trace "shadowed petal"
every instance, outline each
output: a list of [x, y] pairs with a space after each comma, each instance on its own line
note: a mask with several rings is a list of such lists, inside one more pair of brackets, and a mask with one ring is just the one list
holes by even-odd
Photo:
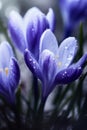
[[38, 63], [32, 55], [30, 51], [26, 49], [24, 54], [24, 58], [26, 63], [28, 67], [35, 76], [42, 80], [42, 75], [39, 64]]
[[42, 83], [43, 81], [42, 93], [43, 97], [45, 97], [52, 91], [53, 87], [53, 83], [57, 70], [57, 68], [54, 54], [48, 50], [44, 50], [41, 54], [40, 56], [39, 63], [42, 70], [43, 75], [43, 79]]
[[13, 10], [10, 14], [8, 22], [8, 29], [9, 31], [13, 42], [18, 49], [23, 52], [24, 50], [25, 48], [26, 50], [27, 45], [25, 35], [25, 30], [23, 20], [21, 16], [19, 15], [20, 14], [14, 11]]
[[14, 103], [15, 99], [15, 90], [17, 87], [19, 82], [20, 76], [20, 72], [19, 67], [15, 58], [11, 58], [10, 60], [10, 64], [8, 69], [7, 67], [6, 70], [4, 68], [1, 72], [0, 70], [0, 94], [10, 103]]
[[55, 16], [53, 11], [52, 8], [50, 8], [48, 13], [47, 13], [46, 17], [49, 23], [49, 26], [52, 31], [54, 31], [55, 25]]
[[67, 84], [77, 79], [77, 77], [78, 79], [81, 74], [84, 66], [84, 65], [87, 61], [87, 54], [85, 54], [77, 63], [72, 65], [68, 68], [61, 71], [57, 74], [54, 82], [56, 84]]
[[39, 50], [39, 43], [40, 37], [43, 32], [46, 28], [49, 28], [49, 25], [45, 15], [37, 8], [33, 7], [35, 8], [31, 8], [27, 13], [24, 18], [27, 23], [28, 21], [27, 30], [27, 36], [28, 46], [29, 50], [33, 53], [36, 59], [38, 59], [39, 53], [38, 54]]
[[24, 18], [24, 22], [26, 26], [26, 29], [30, 21], [34, 19], [35, 17], [40, 16], [44, 16], [44, 15], [37, 7], [33, 7], [27, 11], [26, 14], [25, 13], [23, 20]]
[[61, 64], [62, 69], [67, 68], [71, 63], [77, 51], [77, 42], [75, 38], [74, 37], [70, 37], [66, 39], [65, 39], [61, 44], [58, 51], [58, 61], [62, 63]]
[[5, 41], [1, 43], [0, 46], [0, 68], [4, 68], [9, 66], [10, 57], [13, 56], [13, 52], [11, 47], [8, 42]]
[[20, 78], [20, 71], [17, 61], [14, 57], [11, 57], [9, 65], [8, 75], [8, 79], [9, 85], [10, 86], [9, 91], [15, 92], [14, 91], [18, 85]]
[[53, 33], [52, 33], [50, 29], [48, 29], [45, 31], [44, 32], [41, 37], [40, 42], [40, 53], [45, 49], [47, 49], [51, 51], [57, 56], [58, 54], [58, 44], [56, 38]]

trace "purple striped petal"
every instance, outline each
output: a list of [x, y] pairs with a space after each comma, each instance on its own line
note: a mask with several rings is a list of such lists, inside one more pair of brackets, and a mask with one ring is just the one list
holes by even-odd
[[30, 51], [26, 49], [24, 55], [24, 57], [26, 64], [33, 74], [37, 77], [42, 80], [42, 75], [40, 67], [38, 63], [32, 55]]
[[8, 22], [8, 29], [10, 33], [12, 40], [15, 46], [22, 52], [27, 48], [27, 45], [25, 35], [25, 25], [24, 25], [22, 17], [19, 15], [20, 14], [14, 11], [13, 10], [10, 14]]
[[66, 39], [61, 43], [61, 44], [58, 51], [58, 62], [61, 62], [61, 68], [63, 69], [68, 67], [71, 63], [77, 51], [77, 41], [74, 37], [70, 37]]
[[43, 76], [42, 85], [43, 83], [42, 92], [43, 97], [49, 96], [47, 95], [52, 91], [53, 87], [53, 83], [57, 70], [57, 68], [54, 54], [48, 50], [44, 50], [41, 54], [40, 56], [39, 63], [42, 70]]
[[54, 83], [57, 84], [67, 84], [71, 82], [72, 82], [78, 78], [79, 78], [80, 74], [81, 75], [84, 65], [87, 61], [87, 54], [86, 54], [75, 64], [74, 64], [67, 68], [59, 72], [56, 76]]
[[0, 94], [10, 103], [14, 103], [15, 99], [15, 91], [18, 85], [20, 77], [20, 72], [18, 64], [15, 58], [11, 58], [10, 61], [9, 68], [5, 68], [1, 70], [0, 71]]
[[47, 49], [54, 53], [57, 57], [58, 53], [58, 44], [56, 38], [53, 33], [52, 33], [50, 29], [48, 29], [45, 31], [44, 32], [41, 37], [40, 42], [40, 54], [43, 50]]
[[11, 47], [8, 42], [5, 41], [1, 43], [0, 46], [0, 68], [4, 68], [9, 66], [10, 57], [14, 55]]
[[9, 64], [8, 76], [8, 80], [10, 88], [9, 89], [14, 92], [14, 91], [17, 87], [20, 79], [20, 71], [19, 66], [16, 59], [13, 57], [11, 57]]
[[27, 36], [28, 46], [29, 50], [33, 53], [36, 59], [38, 59], [39, 53], [38, 54], [39, 50], [39, 43], [40, 37], [43, 32], [46, 28], [49, 28], [49, 25], [45, 15], [37, 8], [33, 7], [35, 8], [31, 8], [27, 13], [24, 18], [26, 23], [28, 24], [27, 27]]
[[55, 16], [53, 11], [52, 8], [50, 8], [48, 13], [47, 13], [46, 17], [49, 23], [49, 26], [52, 31], [54, 31], [55, 27]]

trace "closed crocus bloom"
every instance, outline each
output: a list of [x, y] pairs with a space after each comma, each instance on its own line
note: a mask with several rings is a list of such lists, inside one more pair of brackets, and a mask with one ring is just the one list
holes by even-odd
[[14, 44], [15, 44], [18, 49], [22, 52], [27, 48], [29, 49], [36, 59], [38, 59], [39, 55], [39, 42], [41, 34], [43, 33], [45, 29], [50, 28], [53, 32], [54, 28], [54, 22], [55, 20], [53, 10], [50, 8], [47, 14], [48, 15], [46, 15], [39, 10], [38, 8], [34, 7], [30, 9], [29, 9], [24, 16], [23, 18], [19, 13], [18, 13], [14, 11], [11, 12], [10, 15], [8, 22], [8, 28], [12, 39]]
[[19, 67], [17, 61], [14, 56], [11, 46], [6, 42], [2, 42], [0, 45], [0, 94], [10, 103], [14, 103], [15, 101], [15, 91], [18, 85], [20, 77], [20, 72]]
[[64, 25], [66, 29], [66, 36], [72, 35], [71, 34], [71, 33], [75, 25], [81, 21], [86, 19], [87, 17], [87, 0], [59, 0], [60, 8], [62, 14]]
[[56, 39], [54, 35], [51, 31], [52, 30], [47, 29], [42, 35], [40, 41], [40, 54], [39, 61], [37, 62], [29, 50], [26, 49], [25, 51], [24, 58], [25, 56], [25, 61], [27, 65], [34, 75], [38, 77], [41, 80], [42, 84], [42, 99], [45, 100], [57, 84], [67, 84], [75, 80], [81, 75], [83, 68], [85, 61], [86, 63], [87, 58], [87, 54], [84, 55], [77, 63], [73, 64], [71, 64], [74, 57], [77, 51], [77, 42], [75, 38], [74, 37], [70, 37], [64, 40], [58, 48], [58, 44]]

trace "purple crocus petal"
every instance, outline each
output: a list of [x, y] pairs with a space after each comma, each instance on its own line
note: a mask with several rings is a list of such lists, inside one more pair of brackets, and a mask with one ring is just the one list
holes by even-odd
[[[35, 17], [38, 16], [38, 14], [41, 15], [43, 14], [44, 15], [37, 7], [33, 7], [29, 9], [24, 16], [23, 21], [24, 19], [24, 24], [26, 25], [26, 29], [29, 23], [30, 21], [31, 23], [31, 18], [33, 21], [34, 18]], [[34, 17], [33, 17], [33, 16], [34, 16]]]
[[42, 83], [43, 84], [42, 91], [42, 97], [45, 98], [46, 98], [51, 91], [52, 91], [53, 87], [53, 83], [57, 70], [57, 68], [54, 54], [48, 50], [44, 50], [41, 54], [39, 59], [39, 63], [43, 74], [43, 78]]
[[74, 37], [70, 37], [66, 39], [61, 43], [61, 44], [58, 51], [58, 62], [62, 63], [61, 64], [61, 69], [67, 68], [71, 63], [77, 51], [77, 41]]
[[67, 84], [71, 82], [72, 82], [78, 78], [79, 78], [80, 74], [81, 75], [84, 65], [87, 61], [87, 54], [86, 54], [75, 64], [74, 64], [67, 68], [61, 71], [57, 74], [55, 79], [54, 84]]
[[51, 51], [57, 56], [58, 54], [58, 44], [56, 38], [53, 33], [52, 33], [50, 29], [48, 29], [45, 31], [44, 32], [41, 37], [40, 42], [40, 53], [45, 49], [47, 49]]
[[14, 92], [14, 91], [18, 85], [20, 78], [20, 71], [19, 66], [16, 59], [13, 57], [10, 58], [10, 59], [8, 71], [8, 81], [10, 88], [9, 86], [9, 91]]
[[10, 33], [12, 40], [15, 46], [22, 52], [24, 52], [24, 51], [27, 47], [27, 45], [25, 35], [25, 30], [23, 20], [21, 16], [19, 15], [20, 14], [14, 11], [13, 10], [10, 14], [8, 22], [8, 29]]
[[55, 25], [55, 16], [53, 11], [52, 8], [50, 8], [48, 13], [47, 13], [46, 17], [49, 23], [49, 26], [52, 31], [54, 31]]
[[4, 93], [8, 92], [8, 86], [7, 88], [8, 84], [8, 83], [6, 74], [3, 69], [0, 68], [0, 92], [1, 94]]
[[0, 94], [10, 103], [14, 103], [15, 99], [15, 90], [17, 87], [19, 82], [20, 76], [20, 72], [18, 64], [15, 58], [13, 56], [11, 59], [10, 57], [9, 65], [10, 66], [2, 69], [0, 69]]
[[20, 77], [20, 72], [19, 67], [15, 58], [13, 58], [14, 56], [12, 49], [9, 43], [7, 42], [2, 42], [0, 46], [0, 94], [10, 103], [14, 103], [15, 99], [15, 90], [18, 84]]
[[24, 57], [26, 64], [33, 74], [37, 77], [42, 80], [42, 75], [39, 64], [38, 63], [32, 55], [30, 51], [27, 49], [26, 49], [24, 53]]
[[10, 57], [14, 55], [11, 47], [8, 42], [5, 41], [1, 43], [0, 46], [0, 68], [4, 68], [9, 66]]
[[[5, 83], [3, 82], [2, 76], [0, 72], [0, 95], [2, 95], [9, 103], [13, 103], [14, 102], [14, 99], [13, 99], [14, 95], [11, 98], [9, 94], [9, 90], [8, 89], [9, 86], [8, 86], [8, 82], [5, 82]], [[13, 100], [13, 101], [12, 101]]]
[[37, 60], [39, 56], [39, 52], [38, 54], [39, 50], [39, 43], [40, 37], [43, 32], [46, 28], [49, 28], [48, 20], [47, 20], [45, 15], [37, 8], [33, 7], [35, 8], [31, 8], [27, 13], [24, 18], [25, 22], [27, 23], [28, 21], [28, 25], [26, 24], [27, 25], [27, 29], [25, 30], [27, 30], [27, 34], [28, 48], [34, 55]]

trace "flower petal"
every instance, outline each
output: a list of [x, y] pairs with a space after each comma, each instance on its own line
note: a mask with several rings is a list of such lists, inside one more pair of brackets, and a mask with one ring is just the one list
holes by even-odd
[[24, 18], [24, 22], [26, 26], [26, 29], [30, 21], [34, 19], [37, 15], [38, 16], [42, 15], [40, 16], [45, 15], [36, 7], [32, 7], [32, 8], [28, 10], [24, 16], [23, 20]]
[[44, 32], [41, 37], [40, 42], [40, 53], [45, 49], [47, 49], [54, 53], [57, 57], [58, 53], [58, 44], [56, 38], [53, 33], [52, 33], [50, 29], [48, 29], [45, 31]]
[[9, 43], [5, 41], [1, 43], [0, 46], [0, 68], [4, 68], [9, 66], [10, 57], [14, 55], [11, 47]]
[[8, 82], [10, 87], [9, 86], [9, 91], [14, 92], [14, 91], [18, 85], [20, 78], [20, 71], [19, 66], [16, 59], [13, 57], [12, 58], [11, 56], [9, 65], [8, 76], [7, 74], [8, 78]]
[[58, 62], [61, 62], [61, 68], [63, 69], [68, 67], [71, 63], [77, 51], [77, 42], [75, 38], [73, 37], [68, 37], [70, 38], [66, 38], [61, 44], [59, 48], [58, 55]]
[[0, 93], [3, 94], [8, 92], [8, 82], [6, 74], [5, 75], [4, 70], [0, 70]]
[[37, 8], [35, 7], [33, 8], [31, 8], [26, 14], [24, 18], [24, 19], [27, 24], [27, 34], [28, 48], [34, 55], [37, 60], [39, 56], [39, 45], [40, 37], [43, 32], [46, 28], [49, 28], [49, 25], [45, 15]]
[[43, 83], [42, 93], [43, 97], [45, 97], [51, 92], [53, 88], [53, 84], [54, 80], [57, 70], [57, 68], [54, 54], [48, 50], [44, 50], [41, 54], [40, 56], [39, 63], [42, 70], [43, 76], [42, 85]]
[[48, 13], [47, 13], [46, 17], [49, 23], [49, 26], [52, 31], [54, 31], [55, 25], [55, 16], [53, 11], [52, 8], [50, 8]]
[[30, 51], [26, 49], [24, 55], [24, 57], [26, 64], [33, 74], [37, 77], [42, 80], [42, 75], [39, 64], [38, 63], [32, 55]]
[[55, 82], [53, 83], [58, 84], [67, 84], [71, 82], [72, 82], [78, 78], [79, 78], [80, 74], [81, 75], [84, 65], [87, 61], [87, 54], [85, 54], [77, 63], [72, 65], [66, 69], [65, 69], [61, 71], [56, 75]]
[[15, 11], [12, 11], [10, 14], [8, 22], [8, 29], [10, 33], [12, 40], [14, 44], [19, 50], [23, 52], [24, 50], [27, 46], [25, 35], [25, 30], [23, 20], [21, 16]]
[[8, 69], [7, 67], [8, 70], [5, 72], [4, 68], [1, 72], [0, 70], [0, 94], [10, 103], [14, 103], [15, 99], [15, 89], [16, 89], [19, 82], [20, 76], [20, 72], [19, 67], [15, 58], [11, 58], [10, 60], [10, 64]]

